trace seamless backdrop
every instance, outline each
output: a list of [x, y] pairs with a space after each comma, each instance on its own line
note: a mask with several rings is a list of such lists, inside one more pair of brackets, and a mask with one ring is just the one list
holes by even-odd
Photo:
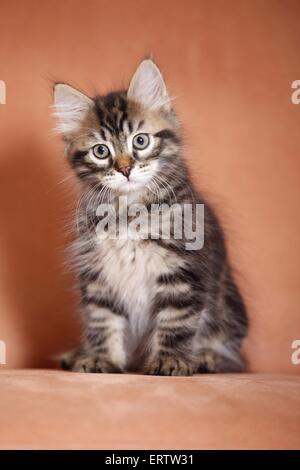
[[184, 128], [186, 157], [196, 183], [213, 203], [224, 225], [231, 258], [239, 285], [246, 300], [251, 326], [245, 348], [251, 370], [299, 373], [300, 367], [291, 363], [291, 342], [300, 338], [300, 265], [299, 261], [300, 197], [300, 107], [291, 103], [291, 83], [300, 77], [300, 3], [296, 0], [114, 0], [1, 0], [0, 29], [0, 77], [7, 85], [7, 103], [0, 106], [0, 335], [7, 347], [7, 367], [39, 367], [52, 365], [51, 357], [72, 344], [78, 336], [77, 301], [73, 276], [66, 270], [64, 249], [70, 237], [69, 220], [78, 195], [75, 181], [64, 160], [62, 143], [51, 132], [54, 123], [50, 113], [52, 80], [63, 80], [90, 92], [106, 92], [115, 87], [126, 86], [138, 62], [146, 55], [152, 54], [163, 70]]

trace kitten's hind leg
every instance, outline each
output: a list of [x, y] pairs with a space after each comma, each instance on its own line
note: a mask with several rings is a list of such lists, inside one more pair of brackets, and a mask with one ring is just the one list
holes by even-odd
[[241, 355], [239, 351], [234, 351], [229, 349], [222, 345], [222, 350], [215, 349], [209, 348], [202, 348], [198, 350], [197, 355], [197, 360], [195, 369], [195, 373], [234, 373], [243, 372], [245, 369], [245, 362]]
[[81, 348], [75, 348], [70, 350], [69, 350], [59, 355], [58, 358], [60, 360], [60, 364], [62, 369], [68, 371], [72, 370], [77, 359], [82, 353], [83, 352]]

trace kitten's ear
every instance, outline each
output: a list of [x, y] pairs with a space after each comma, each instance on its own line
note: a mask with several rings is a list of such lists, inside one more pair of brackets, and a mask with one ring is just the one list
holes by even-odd
[[168, 94], [166, 86], [160, 70], [152, 60], [146, 59], [141, 62], [136, 71], [130, 83], [127, 94], [128, 98], [141, 103], [147, 108], [154, 109], [164, 108], [166, 110], [170, 110], [171, 108], [170, 102], [171, 100]]
[[78, 129], [88, 110], [92, 108], [94, 104], [93, 100], [69, 85], [59, 83], [54, 86], [54, 116], [59, 120], [55, 130], [62, 133], [66, 136]]

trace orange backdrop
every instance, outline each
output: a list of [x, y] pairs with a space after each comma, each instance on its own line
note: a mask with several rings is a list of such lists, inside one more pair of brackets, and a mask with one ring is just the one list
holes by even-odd
[[250, 334], [245, 346], [252, 370], [300, 373], [300, 366], [291, 365], [291, 342], [300, 338], [300, 265], [299, 261], [300, 197], [299, 173], [300, 167], [300, 107], [291, 103], [291, 83], [300, 77], [300, 1], [254, 0], [126, 0], [1, 0], [0, 23], [0, 77], [7, 85], [7, 103], [0, 106], [0, 260], [0, 337], [7, 345], [7, 367], [47, 366], [51, 364], [51, 356], [71, 344], [78, 335], [77, 304], [72, 275], [64, 268], [64, 249], [69, 237], [68, 221], [77, 197], [75, 182], [64, 160], [62, 144], [51, 132], [53, 121], [50, 114], [52, 80], [63, 80], [92, 93], [126, 85], [138, 61], [151, 52], [164, 71], [184, 126], [186, 138], [186, 156], [196, 182], [208, 195], [224, 223], [232, 262], [237, 271], [237, 279], [247, 302], [251, 324]]

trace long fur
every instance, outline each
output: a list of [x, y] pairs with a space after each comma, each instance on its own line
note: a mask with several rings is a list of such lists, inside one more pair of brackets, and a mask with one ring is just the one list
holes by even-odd
[[[176, 375], [189, 375], [195, 372], [237, 372], [244, 369], [245, 363], [240, 351], [241, 342], [247, 332], [247, 317], [243, 301], [231, 273], [222, 230], [214, 213], [203, 197], [193, 186], [182, 153], [180, 125], [171, 104], [161, 73], [155, 64], [149, 60], [142, 63], [135, 74], [128, 90], [90, 99], [70, 88], [56, 88], [56, 108], [67, 149], [68, 161], [82, 183], [82, 197], [79, 205], [77, 238], [73, 246], [74, 268], [78, 274], [82, 296], [82, 312], [85, 327], [82, 344], [64, 359], [63, 366], [74, 371], [97, 372], [120, 372], [128, 370], [139, 370], [149, 374]], [[129, 207], [136, 202], [143, 203], [149, 213], [152, 205], [190, 204], [195, 208], [200, 203], [205, 205], [204, 245], [201, 249], [190, 251], [186, 249], [186, 239], [142, 238], [114, 239], [109, 231], [101, 233], [101, 241], [97, 232], [101, 218], [96, 212], [100, 204], [107, 203], [117, 210], [120, 195], [128, 195]], [[149, 135], [149, 147], [141, 152], [133, 148], [133, 137], [140, 133]], [[110, 156], [102, 160], [95, 157], [95, 148], [101, 144], [110, 149]], [[124, 174], [124, 168], [130, 169], [130, 176]]]

